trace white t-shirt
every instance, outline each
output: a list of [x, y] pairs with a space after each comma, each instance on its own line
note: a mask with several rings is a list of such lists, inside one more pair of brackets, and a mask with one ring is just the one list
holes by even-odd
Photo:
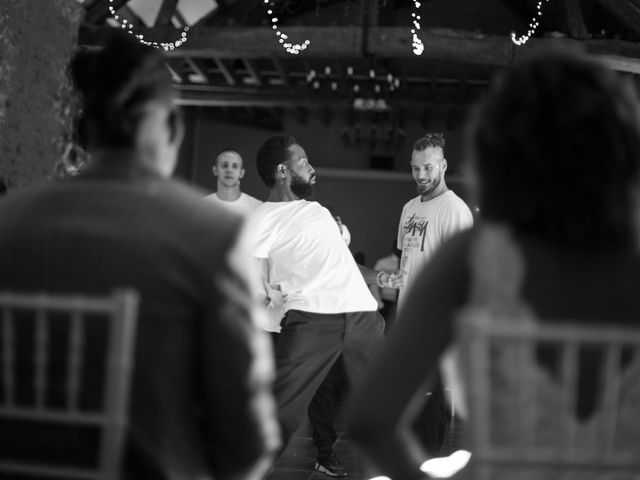
[[229, 201], [223, 200], [218, 197], [217, 192], [204, 197], [205, 200], [212, 201], [217, 204], [221, 205], [237, 213], [245, 214], [245, 215], [255, 210], [259, 206], [263, 202], [245, 193], [241, 193], [240, 197], [234, 201]]
[[417, 196], [405, 204], [403, 208], [399, 225], [397, 241], [397, 247], [402, 250], [402, 257], [400, 263], [400, 269], [403, 275], [403, 286], [399, 291], [398, 306], [402, 305], [403, 298], [411, 284], [415, 279], [419, 270], [427, 261], [444, 241], [458, 231], [470, 228], [473, 224], [473, 216], [467, 205], [453, 191], [449, 190], [426, 202], [421, 202], [421, 196]]
[[294, 309], [316, 313], [327, 314], [377, 310], [377, 303], [371, 294], [348, 248], [339, 231], [338, 226], [328, 210], [317, 203], [303, 200], [285, 202], [265, 202], [249, 216], [249, 227], [253, 234], [255, 243], [254, 256], [260, 259], [268, 259], [268, 287], [281, 293], [284, 311]]

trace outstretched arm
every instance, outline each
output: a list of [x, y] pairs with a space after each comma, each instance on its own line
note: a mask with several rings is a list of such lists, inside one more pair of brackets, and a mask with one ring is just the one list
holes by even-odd
[[402, 276], [382, 271], [375, 270], [358, 264], [358, 267], [367, 285], [376, 285], [380, 287], [398, 288], [402, 286]]

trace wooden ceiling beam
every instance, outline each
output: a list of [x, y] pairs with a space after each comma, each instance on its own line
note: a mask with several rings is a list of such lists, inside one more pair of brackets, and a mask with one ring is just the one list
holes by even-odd
[[155, 26], [164, 26], [171, 25], [171, 20], [173, 16], [176, 12], [178, 0], [163, 0], [155, 22]]
[[[507, 36], [484, 35], [470, 32], [445, 29], [423, 29], [420, 35], [425, 47], [422, 58], [448, 60], [500, 67], [510, 65], [515, 59], [523, 57], [543, 47], [551, 45], [565, 45], [598, 57], [613, 69], [640, 74], [640, 45], [633, 42], [605, 39], [579, 41], [565, 38], [531, 38], [526, 45], [517, 48]], [[188, 40], [184, 45], [167, 54], [174, 57], [242, 58], [251, 59], [267, 57], [292, 58], [278, 44], [272, 30], [267, 27], [221, 27], [217, 28], [201, 28], [190, 31]], [[362, 51], [360, 47], [362, 32], [360, 27], [289, 27], [287, 35], [294, 41], [309, 38], [311, 43], [307, 50], [297, 56], [301, 58], [362, 58]], [[413, 58], [410, 33], [406, 27], [374, 27], [369, 30], [369, 52], [379, 58]], [[83, 45], [100, 45], [104, 41], [105, 29], [110, 27], [94, 27], [85, 25], [81, 28], [79, 41]], [[176, 29], [167, 29], [160, 32], [156, 29], [150, 29], [153, 33], [140, 29], [147, 39], [165, 36], [161, 40], [168, 41], [175, 37]], [[597, 0], [617, 2], [621, 0]]]
[[636, 34], [640, 36], [640, 0], [597, 0], [595, 1], [608, 11], [622, 24]]
[[228, 68], [223, 59], [217, 57], [213, 57], [213, 60], [218, 70], [222, 75], [225, 79], [226, 83], [230, 86], [236, 86], [239, 82], [234, 73]]
[[241, 60], [248, 75], [252, 80], [253, 84], [259, 87], [263, 86], [264, 83], [260, 75], [257, 70], [249, 59], [243, 58]]
[[580, 3], [580, 0], [564, 0], [563, 3], [566, 15], [567, 22], [567, 26], [569, 33], [572, 38], [583, 39], [589, 38], [589, 33], [587, 28], [585, 22]]
[[291, 81], [289, 75], [285, 69], [281, 61], [276, 57], [272, 57], [271, 60], [282, 81], [284, 86], [289, 86], [291, 85]]

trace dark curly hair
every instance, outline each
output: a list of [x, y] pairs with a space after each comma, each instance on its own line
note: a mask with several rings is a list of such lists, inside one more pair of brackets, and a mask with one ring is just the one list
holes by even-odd
[[558, 244], [587, 248], [613, 248], [631, 245], [635, 238], [632, 225], [633, 205], [632, 190], [637, 187], [640, 159], [640, 123], [638, 98], [629, 81], [594, 60], [586, 58], [575, 52], [556, 49], [540, 53], [515, 65], [504, 72], [493, 85], [486, 99], [475, 109], [467, 130], [468, 157], [478, 181], [478, 201], [483, 218], [509, 224], [516, 231], [536, 236]]
[[413, 151], [423, 151], [430, 147], [439, 147], [444, 149], [445, 145], [445, 139], [443, 133], [427, 133], [422, 137], [415, 141], [413, 145]]
[[256, 163], [258, 172], [265, 185], [269, 188], [275, 186], [276, 166], [288, 160], [290, 153], [288, 148], [297, 143], [294, 137], [290, 136], [272, 136], [263, 143], [257, 152]]
[[114, 29], [108, 36], [104, 48], [98, 51], [90, 50], [80, 50], [69, 63], [70, 76], [81, 100], [81, 116], [77, 123], [82, 141], [90, 147], [131, 147], [134, 143], [138, 124], [143, 115], [142, 107], [150, 101], [170, 101], [172, 94], [171, 77], [165, 65], [165, 57], [160, 51], [140, 43], [133, 35]]

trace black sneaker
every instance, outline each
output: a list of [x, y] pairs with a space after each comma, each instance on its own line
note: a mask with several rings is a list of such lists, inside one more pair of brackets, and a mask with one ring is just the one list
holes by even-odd
[[346, 469], [340, 462], [337, 458], [334, 452], [327, 456], [319, 456], [315, 464], [315, 470], [324, 474], [331, 477], [344, 477], [348, 476]]

